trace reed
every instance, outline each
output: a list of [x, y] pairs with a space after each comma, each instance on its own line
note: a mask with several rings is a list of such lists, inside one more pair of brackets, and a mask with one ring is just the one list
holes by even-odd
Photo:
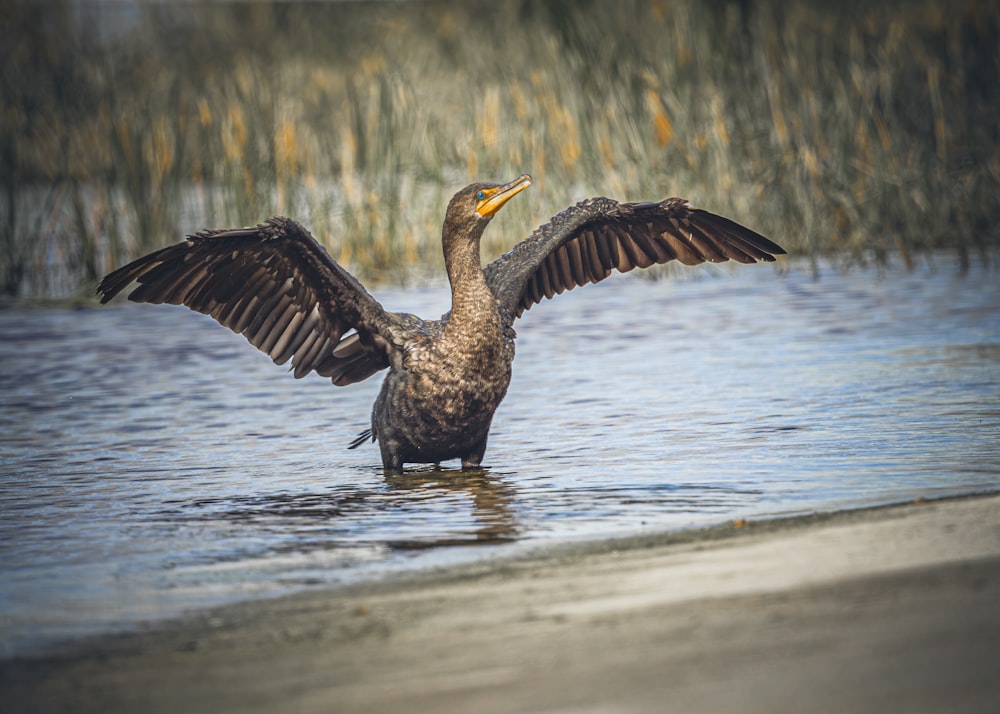
[[253, 224], [276, 212], [297, 216], [342, 261], [365, 280], [405, 282], [440, 273], [440, 220], [449, 195], [467, 181], [533, 173], [537, 186], [504, 211], [483, 247], [486, 258], [500, 254], [529, 229], [569, 203], [599, 193], [633, 201], [680, 195], [760, 229], [796, 254], [911, 263], [930, 250], [953, 249], [968, 261], [995, 251], [1000, 215], [1000, 6], [986, 2], [907, 2], [870, 4], [627, 0], [617, 3], [276, 3], [130, 6], [8, 0], [8, 20], [0, 31], [0, 231], [0, 293], [21, 298], [89, 294], [97, 277], [125, 260], [201, 228]]

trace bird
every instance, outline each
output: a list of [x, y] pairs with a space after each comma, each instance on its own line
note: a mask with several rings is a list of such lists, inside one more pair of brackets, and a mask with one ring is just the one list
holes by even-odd
[[458, 191], [447, 205], [442, 232], [444, 261], [451, 292], [451, 310], [435, 321], [387, 310], [295, 220], [275, 216], [254, 227], [201, 231], [106, 274], [97, 289], [102, 305], [137, 281], [127, 298], [133, 302], [179, 304], [209, 316], [238, 333], [280, 365], [288, 363], [296, 379], [313, 372], [340, 386], [360, 382], [383, 370], [388, 370], [371, 412], [371, 426], [349, 443], [350, 448], [377, 441], [384, 472], [399, 472], [408, 464], [435, 464], [460, 458], [462, 470], [481, 469], [493, 417], [511, 382], [516, 320], [529, 308], [573, 288], [602, 281], [613, 274], [676, 260], [687, 265], [731, 260], [741, 263], [771, 262], [786, 251], [768, 238], [725, 217], [697, 208], [679, 197], [655, 202], [622, 202], [601, 196], [583, 200], [559, 212], [506, 253], [483, 267], [479, 243], [486, 227], [505, 204], [533, 183], [527, 173], [507, 183], [477, 182]]

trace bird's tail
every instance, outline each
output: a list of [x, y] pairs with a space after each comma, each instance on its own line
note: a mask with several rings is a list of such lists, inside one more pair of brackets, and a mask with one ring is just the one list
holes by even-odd
[[371, 443], [377, 439], [373, 429], [366, 429], [358, 434], [356, 438], [349, 443], [348, 448], [350, 449], [354, 449], [360, 446], [370, 439]]

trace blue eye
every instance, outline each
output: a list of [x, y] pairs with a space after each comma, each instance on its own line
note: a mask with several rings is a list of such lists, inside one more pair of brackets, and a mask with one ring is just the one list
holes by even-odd
[[485, 199], [486, 195], [484, 191], [480, 190], [476, 195], [477, 200], [481, 200]]

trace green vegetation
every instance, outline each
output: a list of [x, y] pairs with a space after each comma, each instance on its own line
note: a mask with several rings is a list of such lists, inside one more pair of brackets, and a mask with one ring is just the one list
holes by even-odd
[[439, 232], [445, 204], [452, 192], [469, 181], [533, 174], [537, 186], [507, 207], [488, 235], [485, 257], [497, 255], [558, 209], [593, 194], [638, 201], [677, 195], [751, 225], [799, 254], [911, 262], [922, 250], [956, 248], [965, 261], [993, 252], [1000, 228], [1000, 5], [990, 2], [797, 3], [773, 2], [502, 0], [486, 3], [70, 3], [6, 0], [0, 36], [0, 293], [15, 297], [88, 294], [101, 274], [131, 258], [201, 228], [253, 224], [276, 212], [299, 218], [341, 261], [366, 280], [406, 281], [441, 269]]

